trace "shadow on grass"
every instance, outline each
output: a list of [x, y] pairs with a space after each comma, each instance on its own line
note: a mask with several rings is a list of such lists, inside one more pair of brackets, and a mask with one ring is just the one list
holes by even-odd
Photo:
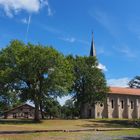
[[27, 130], [23, 130], [21, 131], [0, 131], [0, 135], [14, 134], [30, 134], [31, 132], [31, 134], [35, 133], [39, 133], [50, 132], [65, 132], [62, 130], [29, 130], [25, 131]]
[[132, 137], [124, 137], [123, 140], [140, 140], [140, 136], [138, 137], [134, 137], [136, 136]]
[[0, 124], [12, 124], [10, 125], [17, 124], [29, 124], [42, 123], [42, 121], [39, 121], [37, 122], [31, 119], [0, 119]]
[[119, 119], [113, 120], [109, 120], [105, 119], [107, 120], [85, 120], [91, 123], [89, 124], [80, 125], [78, 126], [87, 127], [94, 127], [92, 128], [97, 127], [101, 127], [106, 128], [104, 127], [110, 128], [114, 128], [112, 127], [119, 128], [125, 127], [128, 128], [140, 128], [140, 125], [139, 127], [136, 123], [136, 121], [132, 120], [117, 120]]

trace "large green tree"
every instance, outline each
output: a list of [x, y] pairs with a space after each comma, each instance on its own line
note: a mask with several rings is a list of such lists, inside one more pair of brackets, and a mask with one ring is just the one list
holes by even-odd
[[73, 58], [74, 57], [70, 56], [67, 58], [72, 64], [73, 62], [73, 71], [75, 79], [74, 81], [73, 88], [74, 97], [77, 103], [80, 108], [80, 112], [81, 118], [83, 117], [82, 115], [84, 110], [85, 104], [90, 104], [88, 105], [93, 106], [98, 102], [103, 102], [106, 97], [108, 90], [105, 77], [102, 71], [97, 67], [98, 65], [98, 63], [95, 57], [83, 57], [77, 56]]
[[10, 79], [6, 84], [7, 86], [7, 83], [12, 87], [23, 101], [27, 101], [28, 100], [32, 101], [35, 105], [35, 121], [39, 121], [39, 108], [43, 109], [42, 108], [42, 103], [43, 99], [47, 96], [62, 96], [67, 93], [68, 93], [69, 88], [72, 84], [73, 76], [71, 72], [71, 66], [69, 62], [67, 61], [63, 55], [51, 47], [44, 46], [40, 45], [27, 44], [27, 45], [20, 41], [16, 40], [14, 40], [4, 49], [0, 51], [0, 60], [1, 64], [0, 75], [0, 79], [4, 79], [4, 77], [6, 77], [5, 79]]

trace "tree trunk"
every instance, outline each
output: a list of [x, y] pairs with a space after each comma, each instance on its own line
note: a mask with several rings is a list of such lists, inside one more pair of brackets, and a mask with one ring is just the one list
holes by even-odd
[[8, 114], [6, 112], [4, 115], [4, 119], [7, 119]]
[[87, 118], [86, 109], [85, 111], [86, 107], [86, 105], [87, 104], [83, 103], [80, 108], [80, 118], [83, 119]]
[[35, 122], [39, 122], [40, 121], [39, 110], [39, 104], [37, 100], [35, 100], [35, 106], [34, 119]]
[[42, 75], [38, 76], [40, 77], [39, 83], [39, 87], [40, 99], [40, 106], [41, 118], [44, 119], [43, 107], [42, 104], [43, 97], [42, 92], [42, 79], [43, 79]]
[[40, 110], [42, 119], [44, 119], [44, 114], [42, 104], [42, 102], [40, 102]]

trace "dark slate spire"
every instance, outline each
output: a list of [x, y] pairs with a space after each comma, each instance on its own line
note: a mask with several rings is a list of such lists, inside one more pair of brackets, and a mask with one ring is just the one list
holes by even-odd
[[92, 33], [92, 39], [90, 52], [90, 56], [96, 56], [96, 52], [94, 43], [94, 39], [93, 32]]

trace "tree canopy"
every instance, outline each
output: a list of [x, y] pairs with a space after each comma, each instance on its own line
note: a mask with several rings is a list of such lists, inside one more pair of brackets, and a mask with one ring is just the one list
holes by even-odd
[[106, 98], [106, 94], [108, 91], [109, 90], [107, 86], [105, 77], [102, 71], [103, 70], [98, 69], [98, 63], [95, 57], [83, 57], [77, 56], [75, 57], [69, 56], [68, 59], [72, 64], [73, 62], [73, 71], [75, 79], [74, 81], [73, 88], [74, 97], [78, 105], [80, 106], [82, 112], [83, 108], [83, 107], [87, 102], [90, 106], [94, 106], [97, 102], [102, 102]]
[[[7, 110], [10, 104], [14, 105], [13, 106], [22, 102], [30, 101], [34, 103], [35, 107], [35, 111], [34, 120], [39, 121], [40, 119], [39, 114], [40, 110], [43, 119], [43, 111], [46, 110], [53, 116], [58, 116], [59, 112], [57, 112], [57, 108], [59, 111], [59, 105], [57, 104], [56, 97], [65, 95], [70, 94], [70, 91], [74, 96], [74, 103], [72, 99], [67, 102], [64, 107], [67, 111], [72, 113], [72, 117], [78, 114], [79, 108], [76, 107], [80, 107], [82, 111], [83, 105], [87, 103], [92, 106], [98, 102], [102, 102], [105, 98], [108, 91], [104, 74], [101, 70], [97, 68], [98, 63], [95, 57], [69, 56], [66, 57], [52, 47], [48, 46], [36, 45], [30, 43], [26, 44], [22, 42], [17, 40], [12, 40], [8, 46], [0, 51], [0, 105], [3, 106], [3, 110]], [[49, 109], [46, 104], [51, 107]], [[72, 111], [75, 110], [75, 112]]]
[[[69, 62], [67, 61], [63, 55], [54, 49], [55, 48], [39, 45], [27, 44], [27, 45], [20, 41], [16, 40], [14, 40], [4, 49], [0, 51], [0, 77], [2, 85], [1, 90], [4, 86], [6, 90], [15, 91], [20, 98], [25, 101], [29, 100], [33, 102], [35, 105], [35, 118], [34, 118], [37, 122], [40, 118], [39, 117], [39, 108], [42, 101], [46, 96], [63, 96], [63, 95], [68, 93], [69, 87], [71, 87], [72, 82], [73, 80], [73, 76], [71, 72], [71, 66]], [[7, 94], [4, 90], [3, 94]]]

